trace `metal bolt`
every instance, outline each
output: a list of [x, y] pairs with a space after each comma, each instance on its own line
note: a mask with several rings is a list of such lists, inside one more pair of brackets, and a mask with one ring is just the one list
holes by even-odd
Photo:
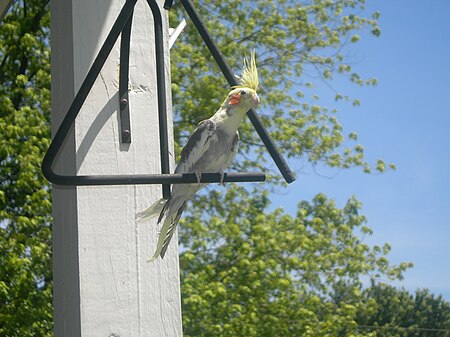
[[121, 104], [124, 105], [128, 104], [128, 100], [126, 98], [122, 98], [124, 99], [121, 99]]
[[122, 143], [130, 143], [131, 141], [131, 135], [130, 130], [126, 129], [124, 131], [123, 129], [122, 136]]

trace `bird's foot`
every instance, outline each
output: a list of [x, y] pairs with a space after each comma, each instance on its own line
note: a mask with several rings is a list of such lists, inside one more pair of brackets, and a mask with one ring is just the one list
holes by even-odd
[[220, 175], [220, 185], [225, 186], [225, 184], [224, 180], [225, 174], [223, 170], [221, 170], [219, 171]]

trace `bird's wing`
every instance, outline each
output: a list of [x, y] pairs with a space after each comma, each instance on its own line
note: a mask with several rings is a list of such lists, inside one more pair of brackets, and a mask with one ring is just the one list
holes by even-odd
[[236, 130], [235, 136], [232, 143], [231, 150], [228, 157], [225, 162], [224, 165], [223, 169], [225, 169], [230, 166], [233, 162], [237, 154], [238, 150], [238, 146], [240, 138], [239, 136], [239, 132], [237, 131]]
[[199, 123], [197, 127], [192, 134], [189, 139], [187, 143], [184, 147], [181, 153], [181, 157], [176, 169], [174, 173], [181, 173], [192, 172], [192, 168], [198, 161], [208, 148], [210, 139], [216, 129], [216, 123], [210, 119], [208, 119]]

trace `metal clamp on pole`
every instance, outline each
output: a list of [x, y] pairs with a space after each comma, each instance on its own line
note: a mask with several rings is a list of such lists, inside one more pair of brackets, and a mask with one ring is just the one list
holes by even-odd
[[132, 12], [127, 21], [121, 33], [120, 54], [119, 79], [119, 91], [120, 107], [119, 114], [121, 133], [121, 143], [131, 143], [131, 130], [128, 88], [129, 74], [129, 60], [130, 42], [132, 22], [133, 12]]
[[[131, 143], [131, 130], [128, 92], [129, 58], [130, 39], [133, 11], [137, 0], [127, 0], [120, 12], [113, 26], [87, 74], [68, 111], [55, 135], [45, 156], [42, 163], [42, 172], [47, 180], [57, 185], [115, 185], [138, 184], [163, 184], [163, 198], [170, 198], [170, 184], [192, 183], [197, 182], [196, 174], [170, 174], [168, 140], [164, 52], [163, 25], [161, 11], [156, 0], [147, 0], [154, 18], [156, 66], [159, 128], [161, 163], [161, 174], [137, 175], [86, 175], [82, 176], [74, 175], [64, 175], [54, 172], [52, 166], [73, 124], [96, 80], [119, 35], [121, 34], [119, 95], [120, 99], [121, 143]], [[265, 181], [265, 173], [225, 173], [223, 178], [219, 173], [202, 173], [200, 183], [235, 182], [246, 182]]]

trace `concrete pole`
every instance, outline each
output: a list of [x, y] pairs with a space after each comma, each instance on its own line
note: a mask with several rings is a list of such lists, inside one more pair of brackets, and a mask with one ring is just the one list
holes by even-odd
[[[55, 337], [90, 336], [95, 337], [182, 336], [177, 240], [173, 239], [164, 260], [159, 259], [151, 264], [146, 261], [155, 250], [159, 228], [155, 223], [136, 224], [134, 214], [161, 197], [161, 185], [146, 186], [133, 186], [69, 187], [53, 186], [53, 236], [55, 331]], [[119, 38], [84, 105], [54, 167], [59, 173], [92, 175], [111, 174], [140, 174], [160, 172], [156, 77], [153, 23], [151, 12], [146, 1], [139, 0], [134, 10], [130, 57], [130, 100], [132, 143], [125, 145], [119, 144], [120, 136], [118, 121]], [[125, 0], [52, 0], [52, 128], [55, 133]], [[166, 82], [170, 83], [168, 47], [166, 43]], [[163, 9], [164, 33], [168, 35], [168, 21]], [[169, 135], [172, 135], [172, 121], [169, 120]], [[167, 111], [171, 119], [171, 105]], [[170, 85], [165, 89], [170, 96]], [[161, 9], [164, 1], [158, 0]]]

